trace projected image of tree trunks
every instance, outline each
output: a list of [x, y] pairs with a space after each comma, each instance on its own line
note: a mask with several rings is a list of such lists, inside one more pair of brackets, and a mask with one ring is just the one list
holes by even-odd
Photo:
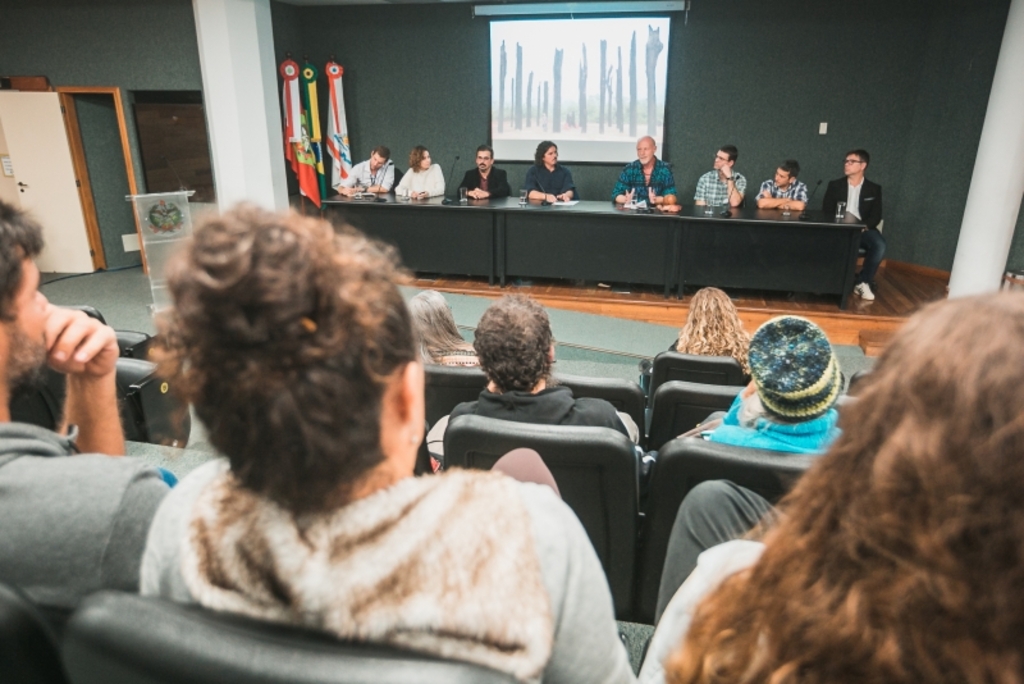
[[618, 49], [618, 63], [616, 71], [616, 125], [619, 132], [623, 131], [624, 124], [623, 115], [623, 94], [622, 89], [623, 85], [622, 72], [622, 51], [621, 46]]
[[587, 71], [587, 62], [586, 45], [582, 45], [582, 58], [579, 70], [579, 102], [578, 106], [579, 114], [579, 125], [582, 133], [587, 133], [587, 108], [586, 93]]
[[521, 45], [517, 43], [516, 48], [515, 107], [514, 111], [515, 125], [515, 130], [522, 130], [522, 94], [523, 86], [522, 82], [523, 70], [523, 53]]
[[613, 18], [492, 20], [489, 68], [491, 75], [491, 139], [498, 158], [505, 160], [531, 160], [539, 140], [549, 139], [557, 144], [566, 162], [582, 161], [617, 162], [632, 157], [638, 136], [651, 135], [659, 146], [663, 145], [665, 100], [670, 76], [667, 71], [671, 21], [668, 17], [626, 17]]
[[531, 126], [532, 116], [533, 88], [533, 72], [530, 72], [528, 77], [527, 86], [526, 120], [527, 127]]
[[600, 98], [599, 133], [604, 133], [605, 127], [606, 95], [606, 88], [607, 84], [606, 77], [606, 64], [607, 40], [600, 40], [600, 76], [599, 80]]
[[507, 71], [507, 59], [504, 40], [502, 41], [500, 49], [500, 68], [499, 66], [500, 79], [499, 102], [497, 119], [498, 123], [498, 131], [503, 133], [504, 125], [505, 86]]
[[554, 57], [553, 80], [553, 90], [552, 115], [551, 119], [553, 132], [561, 132], [561, 87], [562, 73], [563, 50], [556, 48]]
[[636, 136], [637, 130], [637, 82], [636, 59], [636, 35], [634, 31], [632, 37], [630, 51], [629, 80], [629, 136], [632, 137]]
[[663, 45], [659, 38], [660, 29], [654, 29], [648, 26], [648, 40], [646, 48], [647, 107], [647, 134], [654, 136], [657, 132], [657, 110], [655, 78], [658, 57], [663, 49]]

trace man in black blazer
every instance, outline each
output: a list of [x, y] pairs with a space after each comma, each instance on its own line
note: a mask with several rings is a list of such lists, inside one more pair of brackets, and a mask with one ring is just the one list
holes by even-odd
[[846, 153], [844, 163], [845, 177], [829, 182], [821, 207], [827, 218], [834, 216], [838, 202], [846, 202], [846, 211], [866, 225], [861, 234], [860, 247], [865, 250], [863, 270], [856, 275], [854, 293], [866, 301], [874, 301], [875, 275], [884, 255], [886, 243], [878, 227], [882, 220], [882, 187], [866, 179], [865, 172], [870, 160], [869, 153], [861, 148]]
[[476, 155], [476, 167], [466, 172], [460, 186], [468, 188], [468, 196], [475, 199], [502, 198], [509, 196], [510, 192], [510, 187], [507, 180], [507, 173], [503, 170], [494, 167], [494, 151], [489, 145], [482, 145], [477, 148]]

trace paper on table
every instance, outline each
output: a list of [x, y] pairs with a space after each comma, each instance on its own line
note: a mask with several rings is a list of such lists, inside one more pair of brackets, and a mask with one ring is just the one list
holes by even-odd
[[555, 205], [564, 206], [573, 206], [578, 204], [579, 200], [575, 200], [563, 201], [559, 200], [554, 203]]

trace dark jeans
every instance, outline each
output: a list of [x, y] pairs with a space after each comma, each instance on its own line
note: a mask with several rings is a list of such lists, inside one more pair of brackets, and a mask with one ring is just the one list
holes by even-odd
[[875, 275], [884, 256], [886, 245], [885, 239], [877, 229], [870, 228], [861, 232], [860, 247], [865, 250], [863, 269], [855, 276], [855, 283], [867, 283], [870, 287], [875, 288]]
[[719, 544], [743, 537], [774, 511], [770, 503], [755, 492], [725, 480], [704, 481], [692, 489], [681, 503], [670, 537], [660, 583], [655, 619], [656, 625], [671, 598], [697, 565], [697, 557], [704, 551]]

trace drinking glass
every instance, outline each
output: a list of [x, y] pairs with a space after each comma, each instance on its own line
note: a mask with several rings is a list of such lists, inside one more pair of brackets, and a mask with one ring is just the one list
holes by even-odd
[[468, 204], [468, 188], [464, 187], [459, 187], [459, 200], [460, 204]]
[[528, 190], [521, 190], [519, 197], [519, 204], [522, 206], [528, 203]]
[[845, 216], [846, 202], [838, 202], [836, 209], [836, 214], [835, 216], [836, 220], [842, 220]]

